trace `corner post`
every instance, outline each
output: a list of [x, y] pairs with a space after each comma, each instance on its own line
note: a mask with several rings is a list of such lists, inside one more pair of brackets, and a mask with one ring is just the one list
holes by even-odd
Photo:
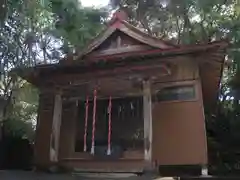
[[148, 80], [144, 80], [143, 83], [143, 105], [144, 127], [144, 158], [146, 165], [145, 170], [152, 170], [152, 108], [151, 89], [151, 82]]
[[201, 169], [201, 176], [208, 176], [209, 174], [208, 173], [208, 169], [207, 165], [203, 165]]
[[50, 161], [53, 163], [57, 163], [59, 160], [59, 151], [60, 133], [61, 124], [62, 108], [62, 98], [61, 93], [57, 92], [59, 93], [55, 94], [54, 107], [53, 114], [52, 129], [50, 145]]

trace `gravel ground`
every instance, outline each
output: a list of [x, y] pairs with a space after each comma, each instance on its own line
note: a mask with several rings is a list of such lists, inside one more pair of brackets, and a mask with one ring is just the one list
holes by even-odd
[[140, 176], [139, 176], [128, 174], [107, 174], [109, 175], [103, 174], [85, 174], [77, 175], [57, 174], [51, 174], [36, 172], [13, 171], [12, 171], [0, 171], [0, 180], [124, 180], [147, 180], [156, 179], [152, 177]]

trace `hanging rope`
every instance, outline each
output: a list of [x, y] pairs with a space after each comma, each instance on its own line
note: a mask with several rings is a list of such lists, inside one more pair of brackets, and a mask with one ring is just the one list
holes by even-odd
[[93, 116], [92, 131], [92, 143], [91, 150], [91, 154], [94, 154], [95, 152], [95, 130], [96, 116], [96, 104], [97, 92], [98, 91], [94, 90], [94, 99], [93, 112]]
[[87, 150], [87, 134], [88, 120], [88, 113], [89, 101], [88, 97], [87, 97], [85, 105], [85, 122], [84, 137], [84, 152], [88, 151]]
[[108, 146], [107, 155], [111, 155], [111, 126], [112, 128], [111, 121], [112, 120], [111, 117], [112, 103], [112, 98], [111, 95], [109, 99], [108, 114]]

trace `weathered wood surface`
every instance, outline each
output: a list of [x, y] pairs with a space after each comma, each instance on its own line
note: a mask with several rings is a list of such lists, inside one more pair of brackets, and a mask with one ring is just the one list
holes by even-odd
[[[148, 175], [142, 176], [138, 176], [131, 174], [108, 174], [108, 177], [107, 174], [84, 174], [80, 175], [62, 174], [52, 174], [37, 172], [14, 171], [0, 171], [0, 179], [7, 180], [118, 180], [148, 180], [174, 180], [174, 178], [170, 177], [161, 177], [163, 178]], [[231, 177], [227, 176], [208, 176], [206, 177], [181, 177], [180, 180], [239, 180], [240, 178], [240, 177], [234, 176]]]
[[59, 94], [58, 93], [55, 97], [54, 110], [53, 114], [52, 131], [51, 137], [50, 154], [50, 161], [54, 162], [58, 162], [59, 143], [60, 139], [60, 132], [61, 124], [62, 108], [62, 104], [61, 95]]
[[[109, 174], [108, 177], [104, 174], [84, 174], [80, 175], [60, 174], [51, 174], [36, 172], [13, 171], [12, 171], [0, 171], [0, 179], [7, 180], [124, 180], [174, 180], [174, 178], [170, 177], [161, 177], [163, 178], [144, 175], [146, 176], [139, 176], [128, 174]], [[186, 177], [178, 178], [181, 180], [239, 180], [240, 178], [240, 177], [228, 177], [211, 176], [207, 177]]]
[[152, 109], [151, 92], [151, 86], [149, 81], [144, 81], [143, 84], [143, 94], [144, 92], [143, 100], [144, 105], [143, 103], [144, 110], [143, 108], [144, 114], [144, 148], [145, 158], [144, 158], [147, 163], [151, 166], [152, 158]]

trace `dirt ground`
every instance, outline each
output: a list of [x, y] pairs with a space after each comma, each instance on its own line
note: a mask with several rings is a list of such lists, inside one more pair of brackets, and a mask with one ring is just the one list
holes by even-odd
[[14, 171], [13, 171], [0, 171], [0, 180], [124, 180], [147, 180], [158, 179], [158, 178], [147, 176], [138, 176], [130, 174], [83, 174], [79, 175], [63, 174], [51, 174], [35, 172]]

